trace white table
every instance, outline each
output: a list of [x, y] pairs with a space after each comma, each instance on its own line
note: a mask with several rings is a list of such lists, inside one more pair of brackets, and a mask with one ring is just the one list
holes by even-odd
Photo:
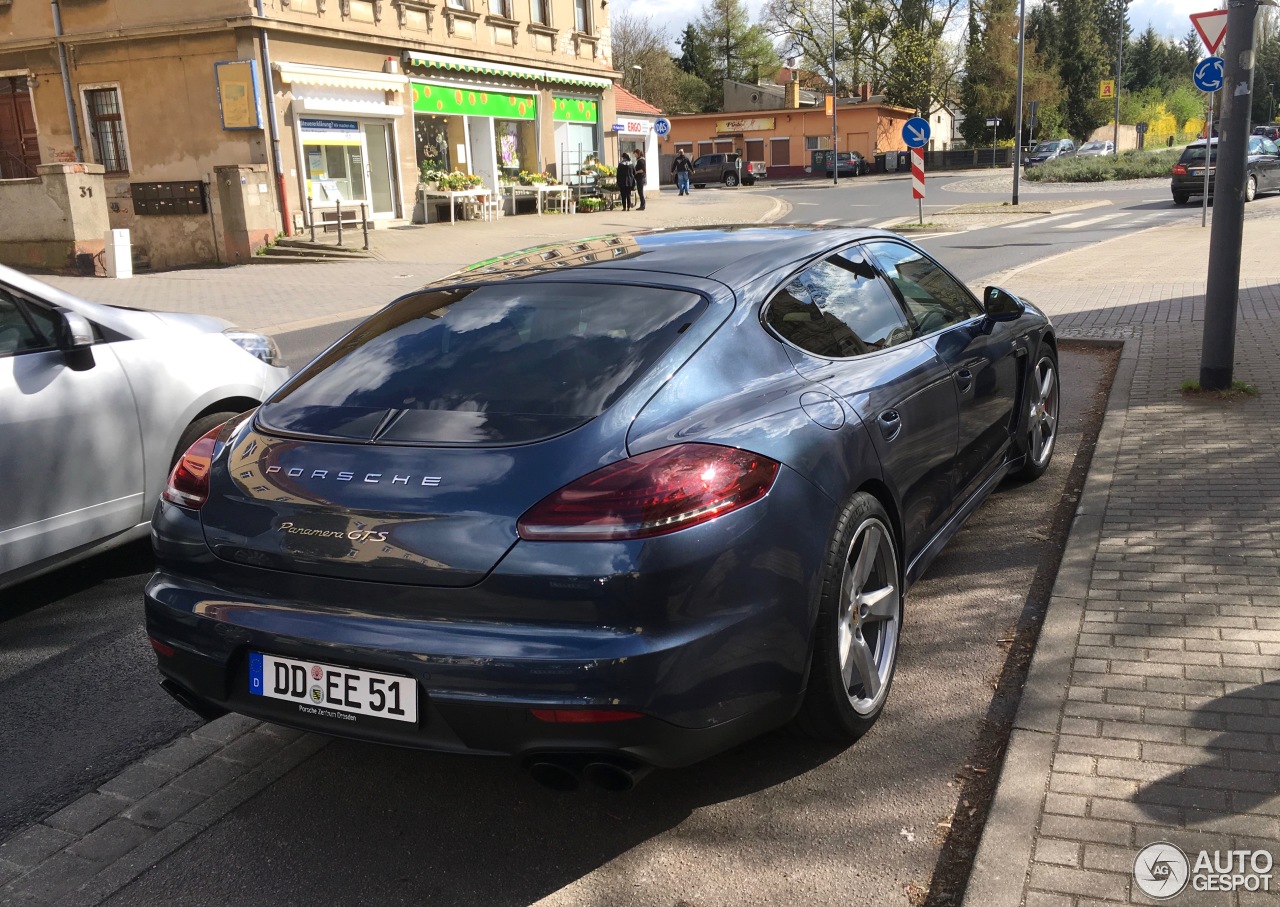
[[511, 210], [515, 211], [515, 199], [520, 195], [534, 194], [536, 196], [537, 212], [539, 216], [553, 205], [563, 213], [569, 213], [570, 207], [570, 187], [562, 184], [552, 185], [540, 183], [530, 185], [510, 184], [503, 187], [509, 191], [513, 206]]
[[450, 218], [451, 225], [456, 223], [455, 200], [462, 199], [470, 199], [477, 203], [484, 220], [490, 220], [491, 208], [487, 203], [492, 195], [492, 191], [484, 187], [465, 190], [450, 190], [426, 188], [421, 189], [424, 198], [447, 198], [449, 202]]

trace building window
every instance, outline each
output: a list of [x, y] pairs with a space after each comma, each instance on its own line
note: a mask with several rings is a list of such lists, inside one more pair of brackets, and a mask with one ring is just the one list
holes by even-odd
[[590, 14], [588, 0], [574, 0], [575, 30], [582, 34], [591, 34], [591, 27]]
[[763, 162], [765, 160], [764, 139], [748, 139], [745, 141], [746, 151], [746, 158], [748, 162], [755, 161]]
[[511, 0], [488, 0], [488, 8], [491, 15], [509, 19], [513, 19], [513, 14]]
[[451, 8], [466, 11], [470, 11], [470, 0], [446, 0], [446, 5]]
[[549, 0], [530, 0], [530, 21], [535, 24], [547, 25], [551, 24], [550, 19]]
[[114, 87], [84, 90], [85, 106], [95, 157], [108, 173], [121, 173], [129, 171], [129, 164], [119, 91]]
[[790, 139], [773, 139], [771, 142], [771, 152], [772, 156], [771, 165], [776, 166], [790, 166]]

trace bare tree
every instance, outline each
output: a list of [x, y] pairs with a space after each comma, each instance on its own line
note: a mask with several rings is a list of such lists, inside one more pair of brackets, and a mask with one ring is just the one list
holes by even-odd
[[625, 11], [611, 17], [611, 41], [614, 66], [623, 74], [622, 84], [625, 88], [665, 111], [678, 111], [680, 106], [682, 74], [672, 59], [670, 50], [671, 38], [665, 27], [656, 24], [651, 18]]

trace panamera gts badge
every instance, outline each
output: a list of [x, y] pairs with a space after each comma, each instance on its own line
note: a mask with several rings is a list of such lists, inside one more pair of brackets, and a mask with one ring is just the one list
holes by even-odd
[[357, 474], [349, 471], [336, 471], [319, 469], [311, 470], [309, 476], [306, 469], [295, 467], [287, 469], [280, 466], [267, 466], [263, 475], [281, 473], [291, 478], [299, 478], [305, 476], [311, 479], [344, 482], [359, 482], [369, 484], [378, 484], [382, 483], [436, 487], [441, 484], [442, 476], [422, 476], [376, 473]]
[[296, 525], [292, 522], [287, 521], [280, 524], [279, 531], [292, 535], [296, 535], [317, 538], [343, 539], [358, 542], [372, 541], [378, 542], [387, 540], [389, 534], [385, 531], [355, 530], [346, 533], [339, 530], [333, 530], [310, 528]]

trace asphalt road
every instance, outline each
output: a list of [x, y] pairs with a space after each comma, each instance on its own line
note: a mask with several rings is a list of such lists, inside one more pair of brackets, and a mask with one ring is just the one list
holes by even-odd
[[107, 902], [113, 905], [307, 903], [355, 903], [479, 905], [598, 905], [900, 904], [929, 879], [941, 847], [940, 823], [953, 819], [963, 775], [993, 701], [993, 685], [1007, 656], [1003, 645], [1023, 611], [1036, 580], [1058, 556], [1051, 527], [1057, 508], [1076, 493], [1065, 485], [1082, 429], [1099, 414], [1102, 352], [1067, 350], [1062, 358], [1063, 416], [1055, 463], [1038, 483], [1005, 486], [990, 499], [911, 593], [898, 675], [888, 711], [870, 735], [844, 751], [775, 733], [690, 769], [654, 774], [630, 795], [551, 793], [526, 778], [514, 762], [421, 753], [337, 740]]

